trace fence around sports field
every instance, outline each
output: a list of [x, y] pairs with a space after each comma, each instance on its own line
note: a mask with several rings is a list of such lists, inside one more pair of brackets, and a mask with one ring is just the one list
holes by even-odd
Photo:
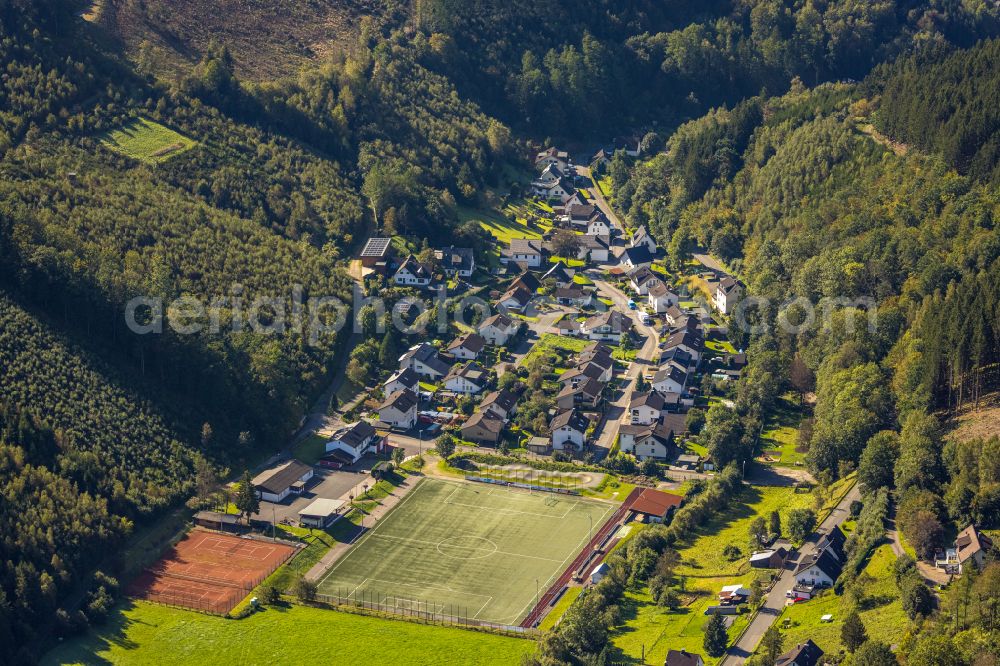
[[637, 487], [632, 490], [623, 503], [601, 527], [570, 565], [541, 597], [538, 602], [521, 623], [520, 627], [535, 629], [548, 610], [560, 597], [576, 572], [581, 572], [585, 575], [591, 563], [603, 556], [598, 551], [613, 537], [627, 516], [632, 505], [643, 489]]
[[343, 589], [334, 594], [316, 594], [315, 601], [336, 610], [340, 610], [441, 626], [480, 630], [522, 637], [533, 638], [540, 634], [535, 628], [497, 623], [471, 618], [468, 607], [452, 604], [440, 604], [430, 600], [399, 596], [366, 591], [353, 591]]
[[530, 484], [526, 482], [513, 481], [470, 475], [466, 475], [464, 480], [469, 481], [496, 485], [513, 488], [526, 489], [532, 491], [538, 491], [577, 496], [580, 495], [579, 490], [568, 488], [563, 488]]

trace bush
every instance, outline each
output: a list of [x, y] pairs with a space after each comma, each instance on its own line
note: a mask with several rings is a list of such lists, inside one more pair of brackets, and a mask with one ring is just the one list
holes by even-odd
[[735, 561], [741, 557], [742, 553], [740, 548], [732, 544], [727, 544], [729, 545], [725, 546], [722, 552], [723, 556], [730, 561]]
[[317, 587], [316, 583], [308, 580], [301, 576], [296, 582], [294, 586], [294, 593], [299, 600], [305, 602], [310, 602], [315, 600], [317, 591]]
[[278, 603], [281, 599], [281, 592], [277, 587], [271, 584], [267, 584], [261, 590], [261, 601], [267, 605], [273, 605]]

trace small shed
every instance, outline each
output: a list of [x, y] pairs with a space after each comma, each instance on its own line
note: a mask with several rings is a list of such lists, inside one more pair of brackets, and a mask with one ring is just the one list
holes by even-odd
[[609, 570], [608, 563], [602, 562], [591, 571], [590, 576], [591, 584], [597, 584], [606, 576]]
[[340, 512], [345, 504], [344, 500], [336, 499], [317, 499], [305, 508], [299, 511], [299, 521], [302, 526], [321, 529], [325, 528], [340, 518], [341, 514]]
[[536, 437], [531, 438], [526, 444], [526, 448], [531, 452], [540, 455], [547, 455], [551, 453], [552, 449], [550, 439], [545, 437]]
[[752, 568], [763, 569], [778, 569], [782, 567], [788, 551], [783, 547], [778, 548], [757, 552], [752, 554], [749, 561]]

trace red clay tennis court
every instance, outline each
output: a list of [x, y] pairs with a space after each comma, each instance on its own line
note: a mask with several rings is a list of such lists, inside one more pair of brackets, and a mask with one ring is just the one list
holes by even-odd
[[220, 614], [227, 613], [255, 587], [296, 552], [296, 548], [291, 545], [235, 536], [196, 529], [164, 554], [158, 562], [140, 575], [130, 587], [131, 595], [145, 600]]

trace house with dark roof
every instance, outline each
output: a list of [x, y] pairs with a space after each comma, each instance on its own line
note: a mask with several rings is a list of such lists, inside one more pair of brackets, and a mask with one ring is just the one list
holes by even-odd
[[542, 241], [535, 239], [520, 239], [511, 239], [507, 248], [502, 251], [501, 262], [505, 264], [511, 262], [523, 263], [531, 268], [537, 268], [542, 265], [545, 254]]
[[668, 522], [674, 511], [682, 506], [684, 497], [650, 488], [645, 488], [633, 502], [629, 509], [634, 514], [644, 516], [651, 522], [660, 523]]
[[514, 285], [498, 299], [497, 305], [508, 311], [521, 312], [529, 305], [535, 296], [535, 292], [526, 289], [520, 285]]
[[476, 360], [486, 345], [486, 339], [477, 333], [465, 333], [460, 335], [456, 338], [446, 347], [445, 351], [456, 358], [464, 360]]
[[612, 227], [607, 217], [602, 213], [591, 218], [586, 226], [586, 235], [594, 236], [598, 236], [610, 238]]
[[565, 169], [569, 164], [569, 157], [568, 152], [559, 150], [553, 146], [540, 152], [536, 155], [534, 164], [537, 169], [543, 169], [550, 165], [558, 166], [561, 169]]
[[650, 286], [658, 283], [662, 284], [660, 277], [647, 266], [641, 266], [630, 271], [628, 275], [629, 284], [636, 293], [642, 296], [648, 295]]
[[666, 401], [663, 393], [654, 390], [645, 392], [632, 392], [629, 408], [630, 422], [634, 425], [648, 425], [658, 420], [661, 414], [666, 409]]
[[542, 171], [536, 180], [536, 183], [543, 185], [550, 185], [558, 181], [567, 175], [557, 164], [548, 164]]
[[660, 346], [665, 355], [672, 355], [676, 349], [682, 351], [692, 358], [696, 366], [702, 356], [704, 341], [701, 335], [689, 330], [683, 329], [671, 334]]
[[486, 387], [488, 380], [488, 372], [474, 360], [464, 364], [458, 364], [452, 367], [451, 371], [443, 382], [445, 389], [454, 393], [469, 395], [479, 394]]
[[339, 429], [325, 445], [325, 449], [328, 454], [338, 452], [345, 454], [351, 463], [355, 463], [369, 452], [377, 452], [379, 448], [380, 437], [374, 427], [366, 421], [360, 421], [354, 424]]
[[389, 395], [401, 390], [406, 390], [415, 393], [419, 392], [419, 378], [415, 372], [410, 368], [405, 368], [396, 372], [387, 380], [383, 386], [384, 395]]
[[798, 644], [790, 650], [778, 657], [775, 662], [775, 666], [819, 666], [824, 653], [811, 639], [807, 639], [804, 643]]
[[658, 249], [655, 241], [649, 233], [646, 226], [642, 225], [631, 235], [630, 242], [630, 247], [644, 247], [648, 251], [650, 255], [655, 255]]
[[718, 284], [715, 291], [713, 302], [716, 308], [723, 314], [730, 314], [742, 295], [744, 287], [735, 279], [730, 276], [725, 276]]
[[664, 393], [673, 393], [684, 394], [686, 390], [689, 378], [689, 374], [686, 368], [675, 362], [668, 362], [660, 367], [655, 373], [652, 379], [652, 386], [656, 391]]
[[478, 332], [488, 344], [496, 346], [506, 345], [511, 338], [520, 330], [521, 322], [502, 313], [499, 313], [488, 318], [481, 323], [478, 328]]
[[811, 555], [804, 558], [799, 564], [795, 571], [795, 580], [798, 585], [823, 588], [833, 586], [842, 572], [843, 565], [831, 547], [822, 549]]
[[673, 305], [668, 307], [664, 314], [666, 323], [670, 326], [675, 326], [688, 316], [678, 305]]
[[427, 343], [421, 343], [412, 347], [399, 358], [399, 369], [412, 369], [418, 376], [430, 378], [434, 380], [445, 377], [451, 369], [451, 363], [441, 358], [436, 348]]
[[505, 425], [504, 419], [493, 409], [475, 411], [460, 429], [462, 439], [468, 441], [481, 444], [497, 445]]
[[670, 649], [667, 654], [664, 664], [664, 666], [704, 666], [704, 659], [699, 655], [694, 653], [690, 653], [685, 650], [680, 650]]
[[414, 392], [407, 390], [399, 390], [389, 395], [383, 402], [378, 409], [380, 421], [395, 428], [406, 430], [412, 429], [416, 425], [418, 416], [417, 412], [418, 402], [417, 396]]
[[610, 261], [610, 238], [608, 234], [592, 234], [588, 233], [580, 237], [581, 249], [581, 256], [593, 263], [603, 263]]
[[579, 384], [592, 380], [602, 383], [606, 383], [609, 379], [607, 376], [608, 372], [598, 364], [593, 362], [588, 362], [579, 365], [566, 371], [558, 377], [558, 381], [563, 384], [575, 387]]
[[648, 296], [649, 308], [655, 313], [659, 314], [664, 313], [672, 306], [676, 305], [679, 300], [678, 295], [669, 288], [661, 280], [649, 287]]
[[585, 320], [581, 325], [581, 333], [592, 340], [620, 342], [623, 335], [627, 335], [633, 323], [627, 316], [617, 310], [608, 310]]
[[556, 406], [561, 409], [569, 409], [576, 407], [587, 410], [594, 410], [598, 408], [602, 398], [604, 384], [593, 379], [589, 379], [576, 383], [567, 383], [555, 398]]
[[253, 486], [261, 500], [276, 503], [280, 502], [290, 495], [301, 493], [305, 487], [305, 483], [313, 477], [314, 471], [312, 467], [294, 459], [276, 467], [258, 474], [252, 481]]
[[534, 195], [548, 200], [561, 200], [571, 196], [576, 193], [576, 189], [570, 179], [564, 176], [553, 182], [534, 181], [532, 184], [532, 191]]
[[586, 442], [586, 434], [590, 424], [588, 419], [575, 408], [558, 413], [549, 423], [552, 436], [552, 446], [554, 450], [582, 450]]
[[412, 255], [408, 255], [395, 272], [393, 278], [394, 283], [401, 286], [427, 287], [433, 279], [433, 269], [429, 266], [420, 262]]
[[435, 255], [440, 262], [442, 270], [449, 276], [467, 277], [471, 277], [475, 269], [475, 261], [473, 249], [471, 248], [448, 246], [435, 251]]
[[666, 460], [671, 458], [676, 448], [676, 437], [686, 431], [685, 415], [664, 413], [656, 420], [647, 424], [624, 424], [619, 429], [619, 447], [622, 452], [633, 454], [640, 460], [652, 459], [657, 460]]
[[621, 263], [631, 269], [642, 267], [648, 267], [652, 264], [653, 256], [644, 245], [639, 245], [641, 246], [625, 248], [620, 257]]
[[586, 307], [593, 301], [593, 293], [581, 286], [568, 286], [564, 287], [556, 287], [554, 295], [558, 303], [569, 306], [578, 307]]
[[479, 411], [487, 411], [491, 410], [505, 420], [509, 420], [516, 410], [516, 406], [519, 398], [518, 394], [510, 390], [505, 389], [498, 391], [492, 391], [485, 396], [479, 405]]
[[553, 281], [557, 287], [567, 287], [575, 284], [574, 280], [575, 272], [567, 267], [565, 263], [561, 261], [556, 261], [552, 266], [542, 277], [542, 282]]

